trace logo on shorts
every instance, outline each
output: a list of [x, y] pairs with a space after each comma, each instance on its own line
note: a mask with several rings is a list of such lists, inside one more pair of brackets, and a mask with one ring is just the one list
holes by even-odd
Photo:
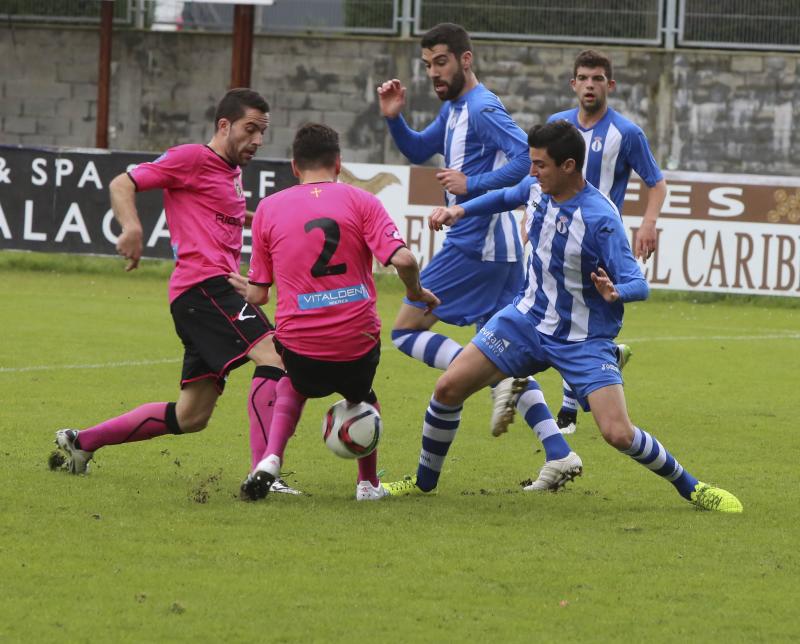
[[510, 346], [511, 342], [503, 338], [496, 336], [493, 331], [489, 330], [484, 327], [480, 331], [484, 345], [492, 351], [492, 353], [499, 356], [501, 354]]
[[612, 371], [618, 374], [620, 374], [620, 370], [618, 366], [618, 365], [611, 363], [603, 363], [601, 366], [601, 370], [604, 371]]
[[248, 319], [254, 318], [258, 317], [254, 314], [250, 315], [244, 315], [244, 311], [249, 305], [246, 303], [238, 314], [239, 315], [234, 317], [234, 320], [239, 321], [244, 321]]
[[557, 231], [561, 234], [566, 234], [568, 230], [567, 226], [569, 221], [567, 216], [561, 214], [556, 221], [556, 227]]
[[596, 136], [590, 146], [593, 152], [599, 152], [602, 148], [602, 137], [598, 136]]

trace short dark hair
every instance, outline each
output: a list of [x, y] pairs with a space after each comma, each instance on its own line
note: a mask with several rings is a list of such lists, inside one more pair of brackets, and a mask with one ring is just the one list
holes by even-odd
[[335, 130], [325, 125], [316, 123], [307, 123], [299, 128], [294, 138], [292, 148], [294, 162], [298, 169], [305, 170], [334, 167], [336, 160], [340, 154], [339, 137]]
[[613, 76], [612, 64], [610, 58], [596, 50], [588, 49], [579, 53], [575, 60], [573, 68], [573, 79], [577, 76], [578, 67], [585, 67], [590, 68], [601, 67], [604, 69], [607, 79], [611, 80]]
[[219, 120], [225, 118], [231, 123], [243, 117], [247, 108], [253, 108], [265, 113], [269, 113], [269, 106], [265, 98], [257, 92], [248, 88], [235, 88], [228, 91], [220, 101], [216, 109], [214, 120], [215, 130], [219, 128]]
[[582, 171], [586, 149], [584, 139], [580, 132], [568, 121], [562, 119], [542, 125], [535, 125], [528, 131], [528, 142], [530, 148], [546, 149], [547, 153], [559, 166], [569, 159], [574, 159], [577, 171]]
[[472, 51], [472, 47], [470, 37], [464, 28], [458, 24], [450, 23], [441, 23], [436, 25], [424, 34], [421, 41], [421, 47], [427, 49], [431, 49], [436, 45], [441, 44], [445, 44], [448, 48], [457, 58], [467, 51]]

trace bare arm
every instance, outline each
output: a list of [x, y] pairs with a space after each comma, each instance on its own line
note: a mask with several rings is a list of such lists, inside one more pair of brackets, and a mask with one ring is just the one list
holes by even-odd
[[439, 299], [430, 291], [422, 287], [419, 280], [419, 268], [415, 257], [407, 248], [402, 247], [393, 255], [390, 261], [397, 271], [399, 277], [406, 287], [408, 300], [419, 302], [424, 302], [427, 306], [425, 312], [430, 313], [434, 308], [440, 304]]
[[247, 283], [246, 292], [244, 298], [250, 305], [258, 306], [266, 304], [269, 300], [269, 286], [256, 285], [251, 283]]
[[117, 252], [124, 257], [129, 260], [125, 270], [130, 271], [137, 267], [143, 251], [143, 235], [141, 222], [136, 209], [135, 200], [136, 186], [127, 174], [123, 173], [114, 178], [109, 186], [111, 205], [115, 217], [123, 229], [118, 239], [116, 245]]
[[652, 186], [647, 189], [647, 203], [645, 212], [643, 216], [641, 225], [636, 237], [636, 242], [634, 252], [635, 257], [640, 257], [643, 261], [649, 258], [656, 248], [657, 238], [656, 223], [667, 193], [666, 181], [662, 179]]

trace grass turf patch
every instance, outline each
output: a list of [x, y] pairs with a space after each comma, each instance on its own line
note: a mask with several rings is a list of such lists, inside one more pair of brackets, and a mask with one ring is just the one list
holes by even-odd
[[[577, 434], [568, 439], [584, 460], [585, 475], [558, 495], [521, 493], [519, 482], [534, 475], [543, 459], [537, 441], [519, 419], [501, 439], [490, 437], [488, 392], [479, 392], [468, 402], [436, 496], [355, 503], [355, 464], [335, 458], [324, 448], [319, 430], [323, 414], [335, 398], [309, 402], [286, 454], [287, 481], [305, 491], [304, 496], [270, 495], [264, 503], [244, 504], [235, 497], [248, 467], [246, 396], [252, 371], [246, 366], [233, 373], [209, 427], [202, 433], [100, 449], [89, 475], [75, 478], [46, 467], [55, 428], [85, 427], [148, 401], [177, 397], [181, 350], [168, 312], [165, 281], [122, 271], [122, 260], [90, 259], [91, 271], [55, 263], [43, 271], [3, 265], [0, 359], [0, 437], [0, 563], [4, 577], [0, 640], [201, 641], [265, 638], [276, 642], [376, 639], [415, 641], [483, 639], [513, 641], [580, 637], [595, 641], [641, 640], [657, 634], [662, 641], [788, 641], [796, 636], [793, 596], [798, 571], [796, 395], [800, 313], [795, 309], [724, 301], [700, 305], [674, 298], [628, 305], [622, 339], [634, 347], [634, 358], [624, 373], [632, 420], [654, 434], [693, 474], [737, 493], [746, 508], [741, 517], [695, 512], [668, 484], [604, 444], [589, 415], [580, 415]], [[379, 461], [388, 481], [416, 470], [422, 417], [438, 373], [395, 351], [387, 334], [403, 290], [382, 277], [379, 285], [384, 349], [375, 387], [382, 404], [385, 430]], [[547, 371], [540, 379], [552, 409], [559, 407], [560, 379]], [[472, 331], [442, 327], [443, 331], [466, 343]]]

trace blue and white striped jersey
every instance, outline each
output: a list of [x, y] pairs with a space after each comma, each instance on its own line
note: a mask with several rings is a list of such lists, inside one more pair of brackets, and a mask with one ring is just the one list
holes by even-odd
[[563, 119], [574, 125], [583, 135], [586, 145], [586, 153], [583, 171], [585, 179], [610, 198], [621, 213], [627, 186], [632, 168], [650, 188], [663, 178], [662, 174], [650, 150], [647, 138], [641, 128], [609, 107], [601, 120], [590, 129], [583, 128], [578, 119], [578, 108], [556, 113], [548, 118], [548, 122]]
[[[516, 308], [531, 318], [537, 330], [542, 333], [564, 341], [578, 341], [601, 338], [614, 339], [621, 328], [624, 308], [623, 302], [647, 299], [649, 288], [633, 255], [617, 209], [609, 199], [588, 182], [583, 190], [568, 201], [558, 203], [542, 192], [536, 179], [529, 176], [513, 187], [488, 194], [462, 206], [466, 210], [463, 219], [481, 218], [498, 208], [512, 208], [527, 204], [529, 242], [532, 247], [527, 266], [525, 286], [513, 302]], [[611, 303], [605, 302], [589, 276], [601, 266], [613, 282], [620, 296], [618, 301]]]
[[[527, 137], [511, 118], [498, 98], [481, 84], [479, 84], [457, 100], [444, 102], [436, 120], [420, 132], [413, 131], [401, 116], [395, 119], [386, 119], [390, 131], [400, 151], [414, 164], [423, 163], [436, 153], [443, 154], [445, 167], [461, 171], [468, 176], [467, 184], [468, 194], [458, 196], [445, 192], [446, 203], [451, 206], [480, 196], [491, 190], [513, 185], [529, 172], [530, 164]], [[463, 219], [448, 231], [444, 245], [453, 244], [469, 256], [483, 261], [510, 262], [520, 261], [523, 257], [521, 243], [513, 215], [509, 212], [496, 211], [488, 218]]]

